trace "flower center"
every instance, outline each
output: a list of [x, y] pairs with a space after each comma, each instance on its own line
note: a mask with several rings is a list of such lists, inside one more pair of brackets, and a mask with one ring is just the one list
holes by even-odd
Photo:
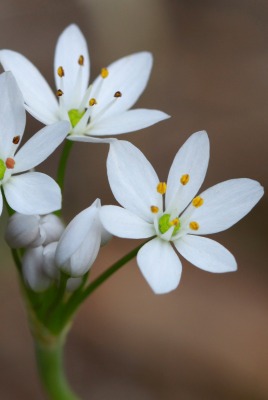
[[69, 118], [73, 128], [76, 126], [81, 119], [85, 113], [85, 111], [80, 111], [77, 109], [72, 109], [68, 111]]
[[160, 217], [158, 222], [159, 226], [159, 230], [162, 234], [166, 233], [173, 225], [174, 228], [172, 236], [176, 234], [177, 233], [181, 226], [179, 219], [180, 218], [174, 218], [174, 219], [170, 221], [170, 214], [165, 214]]
[[1, 159], [0, 160], [0, 180], [3, 180], [5, 173], [6, 169], [6, 165], [4, 161]]

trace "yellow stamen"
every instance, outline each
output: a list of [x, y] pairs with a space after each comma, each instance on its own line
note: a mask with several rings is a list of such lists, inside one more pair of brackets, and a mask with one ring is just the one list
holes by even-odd
[[97, 103], [96, 99], [95, 98], [91, 98], [89, 101], [89, 105], [92, 106], [96, 105]]
[[157, 186], [157, 192], [163, 195], [164, 194], [166, 193], [167, 186], [166, 182], [159, 182]]
[[120, 91], [116, 91], [114, 95], [115, 99], [116, 98], [122, 97], [122, 93]]
[[101, 71], [101, 77], [104, 79], [108, 77], [109, 73], [108, 69], [106, 68], [102, 68]]
[[15, 144], [18, 144], [20, 140], [20, 136], [18, 135], [19, 136], [15, 136], [12, 141], [14, 145]]
[[78, 64], [81, 66], [85, 65], [84, 64], [84, 56], [82, 55], [80, 55], [78, 59]]
[[189, 223], [189, 225], [190, 229], [195, 230], [195, 231], [199, 229], [199, 224], [195, 221], [193, 221]]
[[57, 72], [58, 76], [62, 78], [65, 74], [64, 75], [64, 70], [62, 66], [60, 66], [59, 68], [58, 66]]
[[12, 158], [7, 158], [5, 163], [7, 168], [9, 169], [13, 169], [15, 165], [15, 160]]
[[185, 185], [189, 182], [190, 178], [189, 174], [185, 174], [181, 176], [180, 181], [182, 185]]
[[153, 204], [150, 208], [152, 213], [158, 213], [159, 209], [157, 206], [153, 206]]
[[170, 226], [177, 226], [178, 225], [180, 221], [179, 222], [179, 218], [177, 218], [173, 219], [173, 220], [169, 222]]
[[60, 97], [64, 94], [62, 90], [60, 89], [59, 88], [56, 92], [56, 94], [59, 98]]
[[204, 199], [199, 196], [195, 197], [192, 201], [192, 205], [197, 208], [203, 205], [204, 201]]

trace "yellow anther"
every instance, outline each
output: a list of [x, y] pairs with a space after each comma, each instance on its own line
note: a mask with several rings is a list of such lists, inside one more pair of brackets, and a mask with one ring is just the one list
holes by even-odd
[[180, 223], [179, 218], [177, 218], [173, 219], [173, 220], [169, 222], [170, 226], [176, 226]]
[[80, 55], [78, 59], [78, 64], [81, 66], [85, 65], [84, 64], [84, 56], [82, 55]]
[[56, 92], [56, 94], [59, 98], [60, 97], [64, 94], [62, 90], [60, 89], [59, 88]]
[[181, 176], [180, 181], [182, 185], [185, 185], [189, 182], [190, 178], [189, 174], [185, 174]]
[[192, 201], [192, 205], [197, 208], [203, 205], [204, 201], [204, 199], [199, 196], [195, 197]]
[[91, 98], [89, 101], [89, 105], [92, 106], [96, 105], [97, 103], [96, 99], [95, 98]]
[[159, 182], [157, 186], [157, 192], [163, 195], [164, 194], [166, 193], [167, 186], [166, 182]]
[[101, 71], [101, 77], [104, 79], [108, 77], [109, 73], [108, 69], [106, 68], [102, 68]]
[[189, 223], [189, 225], [190, 229], [195, 230], [195, 231], [199, 229], [199, 224], [195, 221], [193, 221]]
[[64, 75], [64, 70], [62, 66], [60, 66], [59, 68], [58, 66], [57, 72], [58, 76], [62, 78], [65, 74]]
[[9, 169], [13, 169], [15, 165], [15, 160], [12, 158], [7, 158], [5, 163], [7, 168]]
[[115, 99], [116, 98], [122, 97], [122, 93], [120, 91], [116, 91], [114, 95]]
[[15, 136], [12, 141], [14, 145], [15, 144], [18, 144], [20, 140], [20, 136], [18, 135], [19, 136]]
[[159, 209], [157, 206], [153, 206], [153, 204], [150, 208], [152, 213], [158, 213]]

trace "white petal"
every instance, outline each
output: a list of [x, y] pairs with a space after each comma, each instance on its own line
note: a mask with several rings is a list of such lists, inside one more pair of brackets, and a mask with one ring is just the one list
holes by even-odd
[[148, 238], [154, 236], [155, 232], [154, 225], [145, 221], [136, 215], [129, 211], [123, 208], [115, 206], [102, 206], [100, 213], [101, 221], [105, 228], [114, 235], [123, 238], [133, 238], [131, 239]]
[[102, 143], [109, 144], [118, 139], [112, 138], [102, 138], [98, 137], [96, 138], [91, 136], [79, 135], [74, 135], [72, 134], [67, 136], [67, 139], [73, 141], [83, 142], [96, 143]]
[[159, 182], [157, 175], [152, 166], [140, 150], [130, 143], [126, 141], [113, 141], [110, 145], [110, 149], [107, 161], [107, 169], [109, 182], [113, 193], [116, 199], [121, 205], [141, 218], [149, 222], [153, 222], [153, 214], [150, 207], [153, 205], [158, 207], [161, 213], [162, 207], [162, 196], [157, 192], [156, 188]]
[[234, 257], [227, 249], [217, 242], [208, 238], [190, 235], [186, 235], [173, 243], [181, 255], [190, 262], [197, 267], [209, 272], [220, 273], [234, 271], [238, 268]]
[[0, 75], [0, 94], [1, 92], [0, 101], [0, 158], [4, 159], [13, 155], [16, 147], [13, 143], [13, 138], [16, 136], [20, 136], [20, 140], [22, 138], [26, 121], [26, 114], [24, 106], [24, 102], [22, 94], [11, 72], [7, 72]]
[[113, 135], [125, 133], [134, 131], [142, 129], [150, 126], [158, 122], [169, 118], [169, 115], [161, 111], [156, 110], [142, 109], [133, 109], [135, 110], [125, 111], [119, 114], [113, 115], [107, 118], [100, 118], [95, 124], [93, 119], [92, 123], [88, 127], [88, 128], [85, 132], [86, 134], [99, 136], [106, 135]]
[[38, 120], [45, 124], [50, 124], [57, 121], [59, 118], [59, 108], [57, 100], [48, 84], [37, 68], [26, 58], [22, 55], [16, 52], [9, 50], [0, 50], [0, 60], [5, 70], [11, 71], [14, 75], [19, 87], [22, 92], [25, 102]]
[[207, 234], [219, 232], [229, 228], [246, 215], [256, 204], [260, 199], [264, 192], [262, 186], [256, 181], [245, 178], [233, 179], [218, 184], [208, 189], [199, 195], [204, 201], [203, 205], [197, 208], [190, 205], [183, 214], [181, 220], [182, 224], [188, 223], [189, 220], [199, 223], [199, 229], [196, 231], [191, 231], [192, 234]]
[[45, 160], [49, 155], [53, 153], [56, 148], [60, 145], [67, 135], [70, 130], [70, 126], [69, 122], [65, 121], [61, 121], [45, 127], [38, 132], [27, 141], [24, 145], [17, 153], [14, 158], [15, 160], [15, 166], [13, 172], [14, 173], [24, 172], [25, 171], [35, 167]]
[[101, 226], [99, 218], [99, 213], [100, 203], [97, 199], [92, 205], [78, 214], [69, 224], [66, 228], [59, 242], [56, 254], [56, 263], [62, 270], [74, 277], [79, 276], [87, 272], [95, 260], [99, 250], [101, 241]]
[[46, 214], [52, 212], [61, 208], [61, 195], [60, 188], [54, 180], [45, 174], [36, 172], [31, 172], [12, 177], [3, 185], [4, 192], [8, 203], [12, 209], [23, 214]]
[[157, 294], [161, 294], [169, 292], [175, 289], [178, 285], [180, 280], [182, 268], [181, 263], [170, 243], [157, 238], [155, 238], [144, 245], [139, 251], [137, 257], [137, 261], [140, 269], [144, 277], [153, 290]]
[[[144, 90], [147, 84], [151, 70], [153, 61], [151, 53], [145, 52], [141, 52], [139, 53], [133, 54], [120, 59], [107, 66], [109, 73], [108, 77], [104, 79], [100, 76], [93, 82], [90, 96], [97, 99], [97, 106], [93, 110], [93, 115], [101, 114], [105, 108], [105, 116], [108, 117], [110, 115], [124, 111], [132, 107]], [[122, 92], [122, 96], [115, 99], [114, 94], [118, 91]], [[106, 107], [111, 104], [111, 106]]]
[[[64, 102], [67, 108], [67, 109], [78, 108], [87, 88], [89, 79], [89, 71], [90, 67], [89, 62], [89, 58], [86, 40], [77, 25], [71, 24], [63, 31], [59, 37], [57, 44], [56, 44], [54, 65], [56, 86], [59, 90], [62, 84], [61, 79], [63, 80], [64, 88], [63, 87], [64, 95]], [[60, 66], [63, 67], [64, 73], [64, 77], [60, 78], [57, 73], [57, 70]], [[80, 67], [78, 60], [81, 55], [84, 57], [84, 65]]]
[[[190, 136], [190, 137], [184, 144], [177, 153], [170, 169], [167, 182], [166, 205], [167, 212], [172, 211], [177, 215], [182, 212], [192, 199], [199, 189], [204, 180], [208, 165], [209, 157], [209, 140], [206, 131], [200, 131]], [[189, 175], [189, 182], [184, 185], [180, 182], [181, 177], [187, 174]]]
[[50, 278], [46, 276], [42, 268], [43, 254], [43, 247], [41, 246], [32, 249], [28, 249], [25, 253], [23, 257], [22, 264], [22, 272], [25, 282], [33, 291], [37, 292], [41, 292], [47, 289], [51, 283]]

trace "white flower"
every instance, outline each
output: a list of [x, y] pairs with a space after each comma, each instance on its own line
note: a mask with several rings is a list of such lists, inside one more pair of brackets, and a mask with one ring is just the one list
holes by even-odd
[[12, 248], [19, 248], [44, 246], [59, 239], [64, 230], [64, 226], [60, 218], [53, 214], [49, 214], [44, 216], [36, 215], [28, 215], [16, 213], [9, 218], [5, 234], [5, 238], [8, 244]]
[[98, 78], [88, 88], [89, 80], [89, 58], [87, 46], [84, 36], [76, 25], [72, 24], [65, 29], [60, 36], [56, 45], [54, 67], [57, 100], [44, 78], [35, 66], [21, 54], [10, 50], [0, 50], [0, 60], [4, 69], [12, 71], [24, 96], [27, 110], [37, 119], [45, 124], [50, 124], [60, 120], [70, 120], [73, 127], [69, 139], [84, 141], [101, 141], [100, 137], [104, 135], [111, 135], [129, 132], [145, 128], [169, 117], [166, 113], [156, 110], [140, 109], [129, 110], [137, 100], [144, 90], [148, 81], [152, 66], [152, 55], [147, 52], [141, 52], [123, 58], [102, 69]]
[[233, 255], [225, 248], [217, 242], [199, 235], [215, 233], [229, 228], [247, 214], [263, 195], [263, 189], [258, 182], [248, 179], [233, 179], [216, 185], [196, 196], [206, 174], [209, 157], [209, 142], [206, 132], [197, 132], [190, 137], [178, 152], [175, 157], [168, 176], [167, 183], [160, 182], [152, 166], [142, 153], [134, 146], [128, 142], [115, 140], [111, 142], [107, 163], [108, 176], [111, 188], [116, 199], [124, 208], [116, 206], [104, 206], [101, 210], [101, 220], [105, 228], [114, 235], [125, 238], [148, 238], [156, 236], [140, 249], [137, 256], [138, 265], [145, 278], [155, 293], [166, 293], [176, 288], [179, 283], [181, 274], [181, 263], [173, 247], [185, 258], [197, 267], [210, 272], [224, 272], [236, 270], [237, 266]]
[[[26, 114], [24, 107], [23, 98], [14, 78], [9, 71], [0, 75], [0, 185], [4, 192], [5, 197], [10, 207], [16, 211], [25, 214], [45, 214], [61, 208], [61, 197], [60, 188], [53, 179], [43, 173], [33, 172], [22, 173], [33, 168], [45, 160], [65, 138], [69, 129], [69, 122], [59, 122], [44, 128], [27, 141], [19, 151], [16, 151], [22, 139], [25, 126]], [[3, 199], [0, 193], [0, 214], [1, 216], [3, 205]]]
[[81, 212], [69, 223], [61, 237], [57, 248], [55, 257], [56, 263], [61, 270], [72, 277], [79, 277], [87, 272], [95, 261], [101, 245], [103, 232], [105, 232], [100, 221], [99, 212], [101, 207], [99, 198], [91, 206]]

